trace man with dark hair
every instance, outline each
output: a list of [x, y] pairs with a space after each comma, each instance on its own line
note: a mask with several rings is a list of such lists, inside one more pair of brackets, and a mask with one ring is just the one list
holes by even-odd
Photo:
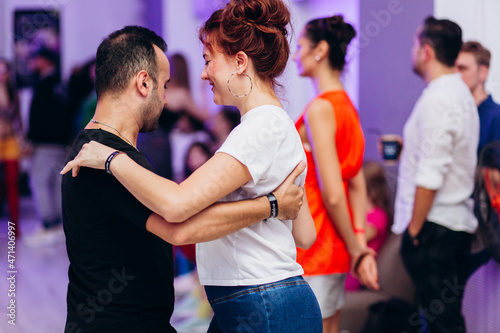
[[448, 67], [453, 67], [458, 54], [462, 46], [462, 42], [461, 38], [462, 32], [460, 27], [454, 22], [447, 20], [438, 20], [433, 17], [428, 17], [424, 22], [424, 24], [417, 34], [420, 44], [427, 44], [435, 50], [435, 57], [440, 63]]
[[[78, 176], [64, 175], [62, 184], [63, 220], [70, 263], [67, 302], [67, 318], [65, 332], [150, 333], [176, 332], [169, 323], [174, 304], [172, 243], [176, 245], [213, 240], [260, 221], [270, 216], [270, 204], [266, 196], [246, 201], [216, 204], [181, 223], [170, 223], [144, 206], [111, 175], [101, 170], [82, 168]], [[68, 157], [68, 161], [73, 160], [84, 144], [93, 140], [105, 144], [125, 153], [139, 164], [151, 170], [151, 166], [135, 146], [139, 132], [154, 129], [165, 103], [164, 93], [170, 76], [169, 63], [164, 53], [166, 46], [162, 39], [154, 33], [142, 27], [126, 27], [109, 35], [98, 48], [96, 60], [96, 84], [98, 91], [98, 101], [94, 118], [79, 134]], [[279, 201], [279, 219], [296, 219], [304, 191], [292, 183], [305, 168], [299, 165], [274, 193]]]
[[[158, 70], [158, 66], [154, 45], [165, 53], [167, 46], [165, 41], [153, 32], [143, 28], [134, 26], [128, 26], [123, 29], [110, 34], [98, 47], [96, 58], [96, 66], [95, 70], [96, 74], [95, 85], [97, 96], [107, 93], [118, 94], [125, 90], [128, 84], [129, 79], [142, 69], [150, 73], [151, 79], [154, 85], [158, 84], [157, 74]], [[127, 53], [128, 57], [124, 58]]]
[[410, 318], [414, 325], [428, 326], [429, 333], [466, 332], [461, 310], [465, 282], [459, 275], [464, 258], [469, 249], [472, 235], [478, 225], [473, 213], [471, 195], [473, 190], [477, 146], [479, 138], [479, 121], [476, 107], [470, 91], [453, 67], [462, 44], [461, 28], [453, 22], [429, 17], [417, 32], [412, 50], [413, 69], [427, 84], [404, 127], [404, 143], [399, 170], [394, 222], [392, 229], [395, 233], [404, 233], [401, 251], [405, 265], [416, 287], [416, 295], [421, 311]]
[[495, 140], [500, 140], [500, 105], [494, 102], [491, 95], [486, 92], [485, 85], [490, 66], [491, 52], [478, 42], [471, 41], [464, 44], [460, 52], [456, 62], [456, 67], [461, 74], [464, 81], [470, 89], [476, 103], [478, 107], [480, 123], [480, 136], [478, 148], [478, 155], [484, 146], [488, 143]]

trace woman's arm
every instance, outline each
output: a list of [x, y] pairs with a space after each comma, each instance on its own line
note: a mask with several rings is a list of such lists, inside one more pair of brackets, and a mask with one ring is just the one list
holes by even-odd
[[359, 256], [363, 249], [358, 245], [351, 222], [348, 209], [346, 196], [344, 191], [339, 161], [335, 143], [336, 125], [333, 108], [328, 101], [321, 99], [317, 99], [310, 106], [305, 118], [306, 131], [316, 164], [318, 179], [324, 204], [336, 229], [339, 233], [343, 240], [351, 257], [355, 257]]
[[111, 164], [111, 171], [120, 182], [140, 201], [146, 206], [170, 222], [182, 222], [219, 200], [251, 180], [251, 176], [246, 166], [228, 154], [222, 153], [217, 153], [209, 160], [194, 172], [190, 177], [180, 184], [171, 181], [161, 177], [143, 168], [134, 162], [124, 154], [117, 156]]
[[355, 234], [358, 241], [362, 246], [366, 246], [367, 242], [367, 234], [364, 234], [368, 231], [366, 229], [367, 199], [366, 184], [362, 168], [348, 183], [348, 193], [349, 201], [353, 217], [353, 222]]
[[[221, 203], [217, 203], [199, 213], [182, 223], [170, 223], [166, 221], [160, 216], [153, 213], [146, 223], [147, 230], [153, 233], [171, 244], [178, 245], [210, 241], [225, 236], [238, 230], [260, 221], [270, 216], [270, 207], [269, 200], [265, 197], [260, 197], [255, 199], [235, 202]], [[300, 163], [277, 189], [273, 191], [279, 202], [279, 213], [278, 218], [284, 220], [296, 219], [299, 213], [304, 211], [303, 199], [304, 193], [303, 188], [295, 185], [295, 179], [305, 170], [305, 163]]]
[[[246, 166], [228, 154], [218, 153], [198, 169], [187, 179], [183, 183], [179, 184], [159, 176], [139, 165], [125, 154], [117, 155], [110, 164], [110, 170], [113, 174], [139, 201], [169, 222], [182, 222], [199, 212], [251, 180], [251, 176]], [[103, 170], [105, 162], [114, 149], [93, 141], [83, 146], [76, 158], [65, 166], [61, 173], [65, 173], [72, 169], [73, 176], [77, 175], [80, 167], [84, 166]]]
[[310, 248], [314, 243], [316, 239], [317, 234], [313, 218], [312, 218], [306, 196], [304, 195], [303, 205], [300, 210], [297, 218], [293, 222], [292, 233], [297, 247], [304, 249]]
[[343, 240], [351, 257], [351, 269], [354, 276], [358, 277], [363, 284], [368, 287], [374, 289], [378, 289], [376, 262], [372, 252], [366, 246], [359, 243], [355, 236], [348, 210], [347, 201], [343, 186], [339, 160], [335, 144], [336, 124], [333, 108], [329, 102], [321, 99], [317, 99], [311, 104], [304, 122], [309, 142], [311, 146], [316, 164], [318, 179], [322, 193], [323, 202], [336, 228]]
[[376, 228], [372, 225], [368, 223], [367, 222], [366, 229], [366, 241], [367, 243], [376, 237], [378, 232]]

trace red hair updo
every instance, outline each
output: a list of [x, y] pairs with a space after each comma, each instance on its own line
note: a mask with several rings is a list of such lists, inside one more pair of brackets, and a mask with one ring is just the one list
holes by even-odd
[[222, 52], [230, 56], [234, 55], [240, 51], [244, 51], [252, 61], [257, 74], [262, 80], [270, 81], [274, 87], [277, 79], [284, 71], [290, 54], [290, 49], [287, 37], [288, 35], [287, 26], [290, 22], [290, 12], [282, 0], [231, 0], [225, 7], [214, 12], [199, 31], [199, 39], [208, 47]]

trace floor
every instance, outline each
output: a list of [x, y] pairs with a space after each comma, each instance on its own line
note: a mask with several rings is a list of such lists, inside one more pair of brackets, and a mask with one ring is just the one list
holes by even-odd
[[[21, 238], [15, 241], [15, 261], [8, 262], [9, 241], [8, 236], [8, 224], [7, 217], [0, 215], [0, 333], [50, 333], [63, 332], [66, 314], [67, 271], [69, 263], [64, 242], [42, 248], [35, 249], [24, 246]], [[202, 293], [195, 276], [185, 276], [175, 281], [179, 291], [176, 295], [176, 306], [172, 320], [172, 325], [181, 333], [185, 332], [194, 333], [206, 332], [211, 315], [208, 304], [204, 301]], [[21, 202], [21, 220], [20, 224], [21, 232], [25, 235], [37, 230], [38, 223], [33, 205], [29, 197], [22, 197]], [[15, 300], [15, 326], [9, 323], [12, 319], [7, 316], [11, 300]], [[10, 281], [15, 280], [15, 286], [11, 289]], [[9, 290], [13, 290], [16, 294], [9, 296]], [[9, 268], [10, 264], [14, 264], [14, 269]], [[13, 274], [14, 279], [8, 280]], [[16, 273], [7, 273], [12, 271]]]

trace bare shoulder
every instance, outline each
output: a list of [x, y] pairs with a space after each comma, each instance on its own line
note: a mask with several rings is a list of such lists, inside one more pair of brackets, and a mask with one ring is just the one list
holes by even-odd
[[307, 117], [308, 121], [313, 121], [317, 120], [320, 121], [330, 120], [334, 120], [334, 109], [332, 105], [328, 100], [321, 98], [316, 98], [310, 105], [307, 112]]

